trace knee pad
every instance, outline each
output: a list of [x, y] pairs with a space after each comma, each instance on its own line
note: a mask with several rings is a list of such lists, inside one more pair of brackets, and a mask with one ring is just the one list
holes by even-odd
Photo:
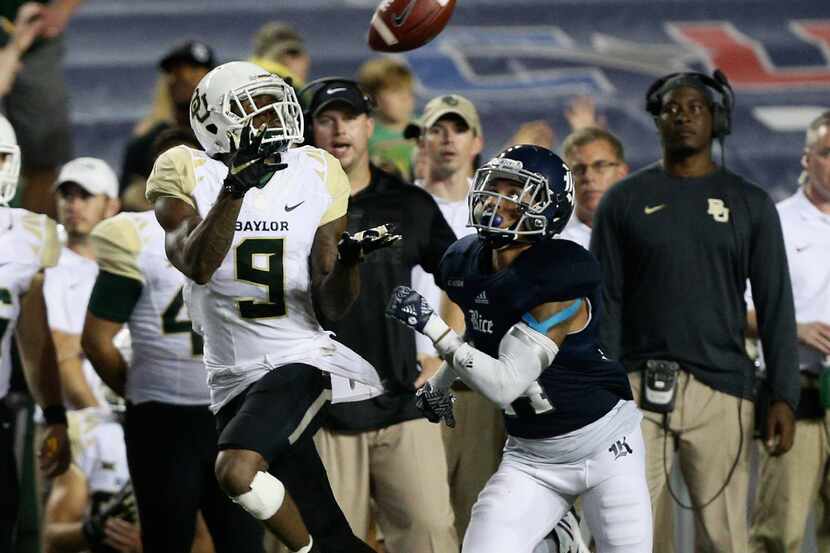
[[250, 484], [250, 491], [230, 499], [238, 504], [245, 510], [259, 520], [266, 520], [272, 517], [278, 510], [284, 501], [285, 493], [284, 485], [272, 475], [266, 472], [258, 471]]

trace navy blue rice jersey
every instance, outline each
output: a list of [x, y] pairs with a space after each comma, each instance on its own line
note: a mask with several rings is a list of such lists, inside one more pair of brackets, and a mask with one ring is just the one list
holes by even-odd
[[439, 269], [438, 283], [464, 312], [466, 325], [466, 341], [491, 356], [498, 358], [500, 341], [509, 329], [534, 307], [550, 302], [582, 298], [588, 302], [590, 318], [586, 327], [566, 338], [552, 364], [542, 372], [538, 380], [543, 393], [519, 398], [504, 412], [508, 434], [519, 437], [536, 439], [560, 435], [580, 428], [602, 417], [621, 399], [632, 399], [629, 383], [622, 365], [605, 357], [599, 346], [598, 332], [601, 309], [601, 276], [599, 264], [589, 251], [569, 240], [543, 240], [521, 253], [509, 267], [497, 272], [492, 272], [491, 249], [474, 234], [455, 242], [444, 255]]

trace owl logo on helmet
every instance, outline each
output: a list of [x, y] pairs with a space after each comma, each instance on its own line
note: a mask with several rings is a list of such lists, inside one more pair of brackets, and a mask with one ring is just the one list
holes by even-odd
[[[468, 196], [469, 214], [469, 226], [475, 228], [481, 238], [501, 247], [515, 241], [530, 242], [551, 238], [561, 233], [570, 218], [574, 208], [574, 183], [571, 171], [561, 158], [548, 149], [533, 145], [517, 145], [506, 149], [488, 162], [476, 172], [473, 185]], [[514, 213], [512, 220], [507, 220], [505, 213]], [[506, 181], [509, 187], [503, 186]]]
[[[286, 150], [291, 144], [303, 142], [303, 121], [300, 104], [292, 87], [281, 78], [253, 63], [237, 61], [226, 63], [215, 68], [202, 78], [195, 90], [190, 103], [190, 124], [199, 142], [210, 157], [231, 152], [232, 144], [239, 145], [241, 130], [258, 115], [267, 114], [272, 116], [262, 144], [271, 144], [279, 151]], [[273, 100], [266, 104], [257, 105], [255, 98], [268, 95]]]
[[7, 205], [14, 198], [19, 178], [21, 159], [20, 149], [18, 145], [15, 132], [9, 121], [2, 115], [0, 115], [0, 205]]

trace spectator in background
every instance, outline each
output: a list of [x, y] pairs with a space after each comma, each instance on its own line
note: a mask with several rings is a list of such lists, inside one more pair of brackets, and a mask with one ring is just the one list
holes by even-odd
[[[64, 46], [63, 33], [72, 15], [83, 0], [53, 0], [49, 2], [23, 2], [19, 0], [10, 0], [0, 4], [0, 16], [15, 22], [19, 13], [27, 23], [37, 23], [37, 36], [34, 43], [21, 57], [22, 66], [9, 92], [3, 100], [5, 113], [16, 130], [22, 154], [22, 179], [25, 184], [22, 190], [22, 206], [30, 211], [47, 214], [54, 217], [55, 209], [53, 198], [49, 191], [57, 176], [58, 168], [72, 156], [72, 136], [70, 131], [68, 94], [65, 85], [63, 71]], [[9, 32], [4, 29], [8, 41]]]
[[412, 163], [415, 144], [404, 137], [404, 129], [412, 120], [415, 106], [414, 83], [413, 74], [407, 65], [397, 59], [389, 57], [373, 58], [364, 63], [358, 70], [358, 83], [376, 102], [376, 109], [373, 113], [375, 124], [374, 130], [369, 140], [369, 154], [372, 163], [388, 171], [395, 172], [404, 179], [411, 182], [413, 176]]
[[262, 26], [254, 36], [254, 45], [253, 54], [250, 61], [287, 80], [297, 90], [303, 87], [307, 80], [310, 68], [311, 60], [301, 36], [293, 27], [286, 23], [274, 21]]
[[80, 409], [90, 407], [106, 407], [103, 384], [81, 350], [81, 337], [87, 305], [98, 271], [89, 237], [92, 230], [99, 222], [116, 214], [119, 207], [117, 177], [107, 163], [99, 159], [82, 156], [64, 165], [53, 187], [57, 197], [58, 219], [66, 233], [66, 243], [62, 250], [57, 266], [47, 269], [44, 288], [49, 324], [57, 355], [66, 404], [68, 409]]
[[595, 127], [586, 127], [575, 131], [566, 137], [562, 147], [564, 159], [572, 171], [575, 184], [575, 209], [573, 215], [560, 236], [578, 243], [587, 249], [589, 246], [594, 215], [602, 197], [612, 185], [628, 174], [629, 168], [625, 162], [623, 146], [617, 137], [605, 130]]
[[[751, 532], [751, 552], [756, 553], [799, 553], [802, 549], [808, 516], [815, 507], [818, 551], [830, 551], [830, 498], [827, 493], [830, 482], [830, 444], [828, 440], [828, 426], [830, 419], [820, 393], [822, 373], [830, 370], [830, 112], [825, 112], [812, 122], [807, 129], [802, 165], [804, 169], [799, 188], [794, 195], [778, 204], [793, 291], [799, 348], [799, 366], [801, 374], [801, 394], [796, 416], [796, 440], [789, 454], [781, 456], [768, 455], [766, 448], [761, 450], [761, 469]], [[748, 333], [757, 335], [757, 316], [753, 310], [748, 315]]]
[[[458, 238], [475, 233], [469, 224], [468, 194], [471, 186], [475, 160], [483, 148], [483, 133], [479, 115], [473, 103], [459, 95], [434, 97], [426, 106], [424, 112], [416, 122], [407, 127], [406, 134], [421, 141], [430, 169], [418, 185], [431, 194], [446, 220]], [[450, 493], [458, 536], [463, 537], [470, 519], [471, 510], [479, 493], [498, 467], [506, 438], [501, 409], [459, 381], [453, 386], [456, 396], [455, 411], [456, 427], [451, 429], [442, 424], [442, 435], [446, 452]], [[415, 336], [419, 362], [423, 370], [415, 387], [419, 387], [440, 367], [441, 361], [430, 339], [417, 332]], [[412, 274], [412, 287], [423, 295], [431, 305], [441, 305], [443, 294], [432, 275], [417, 266]], [[453, 317], [447, 320], [458, 333], [464, 332], [463, 313], [453, 305]]]
[[[744, 291], [748, 277], [759, 313], [759, 326], [773, 394], [768, 423], [774, 443], [770, 453], [780, 456], [792, 446], [798, 389], [795, 322], [791, 288], [778, 215], [768, 195], [760, 188], [713, 162], [712, 141], [728, 135], [733, 97], [724, 76], [716, 71], [713, 78], [697, 73], [674, 74], [654, 82], [647, 94], [647, 110], [653, 117], [662, 141], [662, 160], [623, 179], [607, 192], [594, 217], [591, 250], [600, 261], [604, 275], [604, 303], [608, 315], [601, 330], [604, 353], [625, 363], [635, 397], [646, 411], [642, 425], [647, 453], [647, 473], [654, 514], [654, 551], [673, 552], [672, 493], [667, 477], [676, 458], [687, 484], [696, 516], [698, 550], [744, 553], [748, 550], [747, 509], [754, 367], [743, 346], [746, 321]], [[673, 405], [663, 401], [668, 390], [674, 391]], [[645, 395], [648, 386], [663, 394]]]
[[329, 79], [311, 83], [301, 97], [308, 99], [304, 107], [315, 145], [328, 151], [339, 160], [351, 184], [348, 218], [348, 231], [390, 223], [406, 238], [390, 248], [378, 251], [360, 266], [361, 292], [348, 314], [337, 322], [324, 321], [324, 327], [335, 332], [338, 339], [371, 363], [380, 375], [388, 392], [375, 398], [359, 402], [332, 405], [315, 440], [337, 500], [357, 537], [366, 538], [370, 526], [370, 497], [376, 504], [377, 522], [384, 536], [388, 553], [426, 553], [459, 551], [446, 477], [446, 462], [439, 428], [425, 420], [414, 404], [414, 383], [418, 377], [414, 339], [408, 330], [380, 316], [395, 285], [410, 282], [412, 268], [419, 264], [433, 272], [446, 249], [456, 238], [433, 200], [424, 191], [369, 163], [368, 140], [372, 133], [371, 101], [353, 80]]
[[153, 145], [157, 137], [164, 131], [171, 128], [179, 128], [190, 132], [189, 113], [190, 105], [194, 90], [201, 79], [205, 75], [216, 65], [216, 55], [206, 43], [191, 40], [175, 46], [159, 61], [159, 68], [163, 74], [164, 84], [172, 106], [172, 119], [164, 119], [157, 122], [150, 128], [138, 136], [133, 137], [126, 146], [121, 176], [121, 195], [124, 199], [124, 209], [128, 211], [142, 211], [152, 208], [144, 197], [144, 188], [154, 162]]
[[11, 89], [18, 72], [22, 67], [20, 60], [40, 32], [42, 25], [42, 21], [37, 15], [39, 11], [39, 5], [30, 1], [18, 10], [14, 24], [4, 16], [0, 17], [0, 27], [6, 35], [6, 42], [0, 49], [0, 98], [4, 97]]

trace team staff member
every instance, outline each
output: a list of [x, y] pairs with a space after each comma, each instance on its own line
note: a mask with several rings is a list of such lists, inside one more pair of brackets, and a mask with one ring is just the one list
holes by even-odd
[[415, 406], [413, 391], [418, 374], [414, 339], [410, 331], [378, 316], [395, 286], [402, 282], [409, 283], [414, 265], [434, 273], [442, 256], [455, 237], [434, 200], [427, 193], [369, 164], [368, 139], [372, 134], [371, 101], [352, 80], [328, 80], [311, 83], [302, 97], [308, 101], [304, 106], [316, 145], [338, 158], [349, 179], [351, 194], [349, 201], [349, 230], [391, 222], [405, 239], [391, 249], [380, 251], [361, 265], [361, 293], [344, 319], [324, 324], [341, 341], [371, 363], [382, 377], [387, 393], [376, 398], [352, 404], [333, 405], [316, 441], [337, 499], [357, 536], [365, 537], [369, 526], [370, 494], [377, 506], [378, 522], [385, 538], [386, 549], [393, 553], [424, 553], [458, 551], [458, 546], [446, 476], [446, 463], [440, 428], [427, 422]]
[[587, 249], [589, 247], [594, 215], [602, 198], [609, 188], [629, 173], [629, 168], [625, 161], [623, 145], [618, 138], [606, 130], [595, 127], [586, 127], [575, 131], [566, 137], [562, 147], [563, 157], [573, 173], [575, 185], [575, 207], [573, 215], [560, 236], [578, 243]]
[[607, 356], [620, 359], [630, 372], [632, 388], [644, 408], [642, 369], [669, 385], [676, 377], [674, 413], [646, 412], [643, 428], [647, 451], [647, 472], [655, 517], [655, 551], [673, 551], [670, 493], [666, 478], [674, 460], [674, 449], [665, 442], [678, 443], [678, 454], [694, 507], [698, 508], [698, 543], [704, 550], [747, 552], [746, 502], [749, 476], [749, 446], [753, 416], [752, 392], [753, 366], [744, 349], [746, 307], [743, 299], [747, 278], [753, 289], [772, 391], [768, 425], [775, 444], [770, 453], [780, 455], [792, 446], [798, 390], [795, 320], [790, 282], [779, 219], [773, 203], [763, 190], [712, 161], [712, 141], [728, 134], [732, 95], [724, 76], [716, 71], [714, 79], [698, 73], [673, 74], [656, 82], [647, 93], [647, 109], [654, 117], [662, 142], [662, 160], [624, 179], [607, 192], [595, 216], [591, 245], [604, 270], [604, 298], [608, 315], [602, 336]]
[[[830, 481], [827, 471], [830, 460], [830, 445], [827, 432], [830, 422], [819, 391], [819, 376], [830, 355], [830, 209], [830, 112], [825, 112], [811, 123], [807, 131], [803, 159], [802, 186], [791, 197], [777, 204], [782, 226], [795, 303], [802, 389], [796, 424], [797, 438], [791, 452], [784, 456], [762, 455], [757, 501], [752, 521], [750, 546], [753, 553], [779, 552], [796, 553], [801, 551], [809, 512], [816, 506], [817, 519], [816, 526], [819, 551], [830, 551], [830, 514], [826, 490]], [[748, 314], [751, 331], [755, 320], [754, 311]]]

